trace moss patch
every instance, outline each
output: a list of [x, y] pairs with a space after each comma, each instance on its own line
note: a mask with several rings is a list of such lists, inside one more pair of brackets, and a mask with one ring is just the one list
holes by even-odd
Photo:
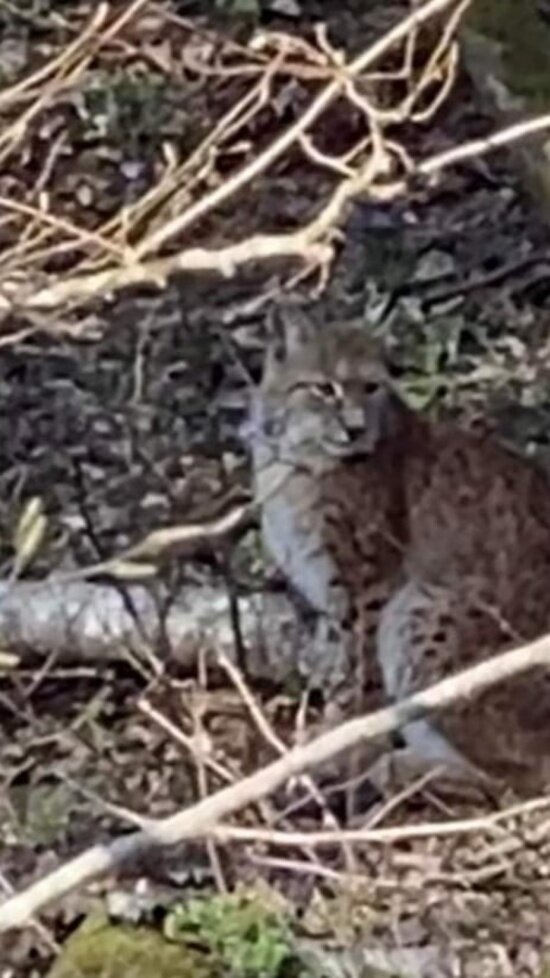
[[202, 954], [186, 947], [168, 942], [157, 932], [151, 929], [109, 924], [102, 916], [88, 919], [67, 942], [60, 956], [49, 973], [48, 978], [215, 978], [218, 973]]

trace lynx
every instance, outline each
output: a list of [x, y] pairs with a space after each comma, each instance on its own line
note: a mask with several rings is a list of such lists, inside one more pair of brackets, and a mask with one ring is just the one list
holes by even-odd
[[[253, 398], [249, 427], [257, 496], [262, 508], [262, 532], [266, 547], [290, 583], [322, 617], [346, 635], [355, 635], [370, 680], [380, 676], [387, 696], [395, 701], [486, 657], [550, 631], [550, 486], [541, 472], [486, 433], [476, 433], [452, 424], [431, 422], [406, 406], [361, 327], [318, 327], [296, 309], [285, 317], [284, 337], [269, 346], [263, 378]], [[482, 773], [530, 793], [550, 783], [550, 670], [538, 670], [501, 684], [476, 699], [461, 704], [436, 719], [414, 721], [403, 731], [408, 748], [421, 761], [459, 772]], [[319, 669], [329, 669], [318, 647]], [[346, 658], [334, 668], [341, 673]]]

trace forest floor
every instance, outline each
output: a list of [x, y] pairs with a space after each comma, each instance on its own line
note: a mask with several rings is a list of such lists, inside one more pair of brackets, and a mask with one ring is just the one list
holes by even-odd
[[[228, 280], [212, 277], [172, 279], [164, 290], [134, 288], [92, 304], [93, 331], [36, 330], [2, 348], [0, 360], [0, 559], [5, 577], [13, 569], [13, 531], [29, 498], [40, 497], [47, 520], [45, 535], [24, 573], [30, 578], [96, 561], [121, 551], [153, 528], [206, 518], [249, 492], [249, 465], [237, 433], [249, 400], [246, 376], [258, 377], [265, 329], [258, 297], [277, 286], [279, 273], [255, 270]], [[317, 304], [328, 318], [372, 317], [385, 303], [389, 311], [378, 329], [401, 371], [404, 392], [420, 410], [487, 419], [503, 438], [546, 465], [550, 462], [550, 230], [525, 194], [505, 151], [446, 172], [438, 183], [385, 206], [358, 200], [351, 213], [330, 279]], [[160, 818], [221, 784], [214, 774], [204, 783], [195, 761], [137, 706], [144, 696], [191, 737], [207, 729], [216, 759], [235, 777], [273, 755], [270, 746], [258, 746], [258, 733], [240, 696], [202, 668], [197, 678], [156, 672], [146, 661], [101, 670], [50, 663], [0, 677], [0, 888], [19, 888], [69, 855], [126, 829], [114, 805]], [[226, 78], [193, 77], [188, 65], [220, 35], [243, 45], [255, 25], [311, 38], [313, 24], [322, 17], [332, 42], [353, 54], [395, 20], [401, 4], [365, 4], [359, 0], [313, 3], [266, 4], [248, 16], [172, 1], [146, 4], [119, 44], [111, 45], [57, 104], [34, 120], [30, 139], [0, 163], [0, 197], [22, 200], [43, 174], [49, 150], [48, 192], [59, 213], [84, 228], [108, 221], [124, 203], [131, 204], [152, 181], [169, 144], [183, 157], [240, 94]], [[421, 841], [362, 853], [365, 881], [346, 905], [350, 934], [368, 916], [369, 932], [380, 944], [430, 948], [454, 941], [471, 958], [463, 974], [535, 976], [550, 933], [549, 891], [538, 824], [509, 826], [506, 851], [485, 837]], [[0, 2], [0, 81], [10, 86], [67, 43], [87, 12], [84, 5]], [[284, 228], [300, 222], [323, 192], [319, 176], [297, 156], [264, 177], [253, 208], [245, 196], [214, 225], [210, 216], [198, 237]], [[314, 869], [271, 868], [263, 854], [244, 848], [221, 856], [226, 879], [265, 877], [304, 909], [325, 913], [339, 887]], [[436, 118], [408, 132], [410, 150], [428, 154], [490, 131], [493, 125], [463, 75]], [[164, 568], [165, 582], [175, 589], [207, 579], [240, 591], [251, 585], [246, 571], [257, 542], [253, 531], [232, 553]], [[0, 975], [18, 977], [44, 974], [53, 951], [34, 930], [5, 940]], [[278, 732], [292, 739], [297, 702], [288, 691], [256, 690], [258, 701]], [[426, 793], [394, 807], [385, 825], [453, 816]], [[89, 906], [89, 898], [75, 894], [45, 917], [51, 935], [61, 942]], [[190, 862], [189, 847], [137, 870], [185, 890], [180, 868]], [[292, 119], [308, 95], [297, 80], [282, 93], [280, 112]], [[200, 866], [206, 887], [216, 885], [207, 853], [193, 847], [193, 881]], [[9, 223], [0, 223], [0, 253], [13, 247]], [[331, 138], [344, 140], [335, 111]], [[265, 139], [261, 115], [250, 138]], [[318, 824], [310, 812], [295, 824]]]

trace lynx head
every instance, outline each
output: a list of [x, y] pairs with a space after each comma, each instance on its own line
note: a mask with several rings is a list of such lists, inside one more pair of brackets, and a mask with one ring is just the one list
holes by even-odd
[[341, 460], [371, 454], [392, 429], [392, 422], [398, 402], [392, 390], [388, 374], [371, 341], [360, 327], [319, 326], [296, 306], [276, 315], [276, 331], [268, 348], [262, 381], [253, 398], [247, 432], [253, 450], [256, 467], [278, 460], [284, 463], [310, 466], [316, 471], [331, 469]]

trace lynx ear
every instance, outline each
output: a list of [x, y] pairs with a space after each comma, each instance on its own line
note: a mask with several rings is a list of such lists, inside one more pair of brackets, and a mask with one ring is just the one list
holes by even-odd
[[296, 302], [287, 300], [278, 303], [271, 308], [268, 323], [268, 331], [284, 338], [284, 348], [287, 355], [297, 352], [315, 341], [318, 332], [315, 320], [304, 311], [303, 307]]
[[375, 330], [364, 316], [357, 316], [353, 318], [348, 318], [338, 325], [344, 335], [348, 332], [360, 338], [358, 350], [358, 356], [366, 362], [377, 364], [383, 369], [388, 370], [388, 366], [391, 361], [392, 352], [385, 336]]
[[286, 341], [286, 350], [289, 355], [298, 353], [315, 342], [317, 335], [316, 325], [313, 319], [304, 312], [303, 308], [294, 303], [281, 307], [280, 313], [283, 321]]
[[303, 311], [297, 304], [288, 302], [275, 304], [270, 310], [267, 321], [267, 327], [268, 341], [264, 369], [264, 376], [272, 376], [286, 360], [311, 345], [315, 338], [316, 334], [315, 324]]

